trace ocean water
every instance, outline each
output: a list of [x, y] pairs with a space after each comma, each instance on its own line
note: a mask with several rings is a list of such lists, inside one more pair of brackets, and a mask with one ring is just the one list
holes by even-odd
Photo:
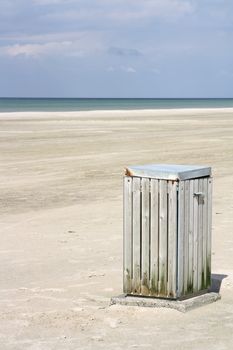
[[0, 98], [0, 112], [34, 111], [79, 111], [102, 110], [128, 110], [133, 109], [137, 110], [144, 109], [162, 109], [185, 108], [233, 108], [233, 98], [221, 99], [216, 98], [214, 99], [173, 99], [131, 98], [121, 99], [123, 98], [71, 98]]

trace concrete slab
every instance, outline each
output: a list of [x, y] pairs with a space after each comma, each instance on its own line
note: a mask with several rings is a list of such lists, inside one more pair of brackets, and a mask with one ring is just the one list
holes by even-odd
[[220, 293], [211, 292], [197, 296], [184, 300], [172, 300], [155, 298], [145, 297], [130, 296], [125, 294], [114, 297], [111, 298], [110, 305], [115, 305], [138, 306], [142, 307], [165, 308], [169, 308], [174, 309], [183, 313], [192, 309], [200, 307], [204, 305], [209, 304], [221, 299]]

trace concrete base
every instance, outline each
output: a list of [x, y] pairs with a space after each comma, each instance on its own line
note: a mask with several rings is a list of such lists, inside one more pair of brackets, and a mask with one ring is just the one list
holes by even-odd
[[119, 305], [134, 306], [150, 307], [159, 308], [169, 308], [174, 309], [183, 313], [192, 309], [197, 308], [204, 305], [209, 304], [221, 299], [220, 294], [212, 292], [207, 293], [187, 299], [183, 300], [174, 300], [154, 298], [147, 297], [133, 296], [126, 295], [124, 294], [119, 296], [113, 297], [111, 299], [110, 305], [115, 305], [115, 304]]

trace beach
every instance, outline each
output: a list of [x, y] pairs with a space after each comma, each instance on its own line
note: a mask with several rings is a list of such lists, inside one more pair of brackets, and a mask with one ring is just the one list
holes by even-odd
[[[1, 163], [0, 178], [1, 197], [0, 204], [1, 220], [0, 269], [0, 349], [8, 350], [118, 349], [210, 349], [223, 350], [232, 348], [233, 336], [233, 200], [233, 109], [229, 108], [209, 109], [64, 112], [24, 112], [0, 113], [0, 159]], [[110, 298], [122, 293], [122, 246], [123, 242], [122, 195], [122, 179], [125, 166], [153, 163], [208, 165], [212, 167], [214, 180], [213, 207], [212, 275], [219, 282], [222, 299], [217, 302], [183, 314], [174, 310], [113, 306], [109, 306]]]

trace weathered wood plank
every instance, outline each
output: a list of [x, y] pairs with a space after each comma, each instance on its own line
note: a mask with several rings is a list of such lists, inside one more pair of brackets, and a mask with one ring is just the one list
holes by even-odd
[[[198, 196], [194, 196], [193, 199], [193, 291], [194, 293], [198, 291], [198, 221], [199, 217], [198, 212]], [[197, 193], [198, 191], [198, 179], [194, 180], [194, 193]]]
[[149, 209], [149, 188], [150, 180], [147, 178], [142, 178], [141, 182], [142, 194], [142, 231], [141, 248], [142, 258], [141, 256], [142, 261], [141, 272], [141, 293], [144, 295], [149, 295], [149, 289], [150, 285], [149, 280], [149, 272], [150, 266], [149, 268], [150, 260], [150, 232]]
[[123, 257], [124, 255], [123, 267], [124, 265], [123, 274], [123, 287], [124, 293], [131, 293], [131, 288], [132, 266], [132, 256], [131, 252], [132, 242], [132, 178], [130, 177], [124, 177], [124, 201], [123, 205], [124, 209], [124, 241], [123, 248], [124, 252]]
[[166, 296], [167, 294], [167, 239], [167, 181], [165, 180], [160, 180], [159, 183], [159, 214], [160, 212], [159, 219], [159, 295], [162, 296]]
[[208, 202], [207, 204], [208, 196], [208, 178], [204, 178], [203, 181], [203, 195], [204, 193], [203, 202], [203, 237], [202, 264], [203, 271], [202, 280], [202, 285], [203, 289], [204, 289], [208, 288], [207, 283], [207, 246], [208, 226]]
[[184, 185], [184, 181], [180, 181], [179, 186], [179, 197], [178, 201], [179, 205], [178, 210], [178, 242], [177, 246], [178, 252], [177, 251], [178, 257], [178, 296], [179, 298], [182, 294], [183, 296], [184, 286], [184, 191], [185, 193]]
[[150, 223], [151, 227], [150, 226], [151, 238], [151, 248], [150, 261], [151, 269], [150, 280], [150, 284], [151, 294], [153, 295], [157, 295], [158, 291], [158, 265], [159, 261], [158, 258], [158, 254], [159, 246], [158, 248], [159, 238], [159, 232], [158, 228], [159, 222], [158, 217], [159, 213], [158, 192], [158, 180], [156, 179], [151, 179], [151, 209], [150, 213], [151, 217]]
[[169, 181], [168, 184], [168, 199], [169, 197], [168, 206], [168, 262], [168, 278], [167, 293], [168, 297], [175, 298], [176, 296], [176, 279], [177, 257], [177, 182]]
[[184, 294], [188, 294], [188, 282], [189, 262], [189, 190], [190, 182], [191, 181], [188, 180], [184, 181], [184, 204], [185, 202], [184, 209]]
[[189, 293], [193, 293], [193, 260], [194, 240], [194, 224], [193, 220], [194, 220], [193, 216], [194, 196], [193, 197], [194, 190], [194, 180], [190, 180], [189, 193], [189, 221], [188, 228], [189, 232], [188, 237], [189, 242], [188, 259], [189, 263], [188, 264], [188, 291]]
[[141, 290], [141, 285], [140, 274], [141, 268], [140, 263], [141, 257], [140, 259], [141, 246], [140, 248], [141, 242], [141, 238], [140, 215], [141, 206], [140, 202], [141, 198], [141, 193], [140, 189], [141, 185], [141, 179], [136, 177], [133, 178], [133, 186], [132, 190], [133, 194], [133, 218], [132, 222], [133, 230], [133, 243], [132, 241], [133, 247], [133, 280], [132, 287], [133, 293], [138, 294], [140, 294]]
[[[202, 266], [203, 258], [202, 260], [203, 254], [203, 197], [204, 196], [200, 195], [198, 197], [198, 290], [202, 290], [202, 282], [203, 264]], [[198, 182], [198, 191], [199, 193], [203, 193], [203, 179], [199, 179]]]
[[208, 229], [207, 242], [207, 280], [206, 282], [209, 287], [211, 284], [211, 255], [212, 231], [212, 182], [213, 182], [212, 178], [209, 178], [208, 181], [208, 222], [208, 226], [207, 231]]

